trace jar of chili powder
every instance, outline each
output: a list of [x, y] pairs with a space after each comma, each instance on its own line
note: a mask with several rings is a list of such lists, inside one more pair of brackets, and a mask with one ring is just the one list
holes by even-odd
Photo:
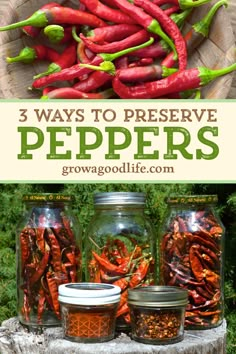
[[131, 318], [131, 335], [134, 340], [147, 344], [169, 344], [179, 342], [184, 339], [184, 328], [185, 310], [188, 300], [188, 295], [187, 290], [171, 286], [149, 286], [145, 287], [140, 287], [133, 289], [129, 289], [128, 294], [128, 303], [130, 308]]
[[16, 245], [17, 263], [17, 280], [18, 316], [21, 323], [25, 325], [30, 329], [35, 330], [45, 326], [57, 326], [61, 324], [60, 309], [58, 298], [58, 286], [65, 283], [81, 281], [81, 244], [80, 229], [78, 221], [72, 211], [73, 196], [69, 195], [57, 194], [49, 194], [36, 194], [24, 195], [23, 198], [25, 209], [24, 215], [17, 229]]
[[115, 329], [116, 313], [120, 298], [120, 288], [111, 284], [89, 283], [72, 283], [72, 284], [59, 285], [59, 301], [61, 306], [62, 324], [65, 338], [72, 341], [85, 343], [104, 342], [113, 339], [115, 335]]
[[185, 328], [190, 329], [207, 329], [219, 326], [222, 322], [223, 318], [224, 303], [223, 280], [224, 236], [224, 228], [218, 215], [215, 209], [218, 199], [216, 195], [192, 195], [188, 196], [178, 196], [170, 197], [167, 201], [169, 208], [169, 212], [164, 224], [160, 241], [160, 275], [162, 284], [172, 286], [178, 286], [188, 290], [189, 303], [186, 310], [185, 324]]
[[98, 193], [94, 195], [94, 201], [95, 213], [88, 227], [86, 237], [86, 281], [100, 283], [108, 283], [116, 285], [121, 288], [121, 299], [117, 313], [117, 329], [125, 330], [130, 328], [130, 321], [129, 310], [127, 302], [128, 288], [132, 288], [137, 286], [155, 284], [156, 282], [156, 271], [155, 267], [156, 251], [156, 246], [155, 235], [151, 224], [145, 213], [145, 209], [146, 197], [144, 193], [126, 192], [110, 192], [106, 193]]

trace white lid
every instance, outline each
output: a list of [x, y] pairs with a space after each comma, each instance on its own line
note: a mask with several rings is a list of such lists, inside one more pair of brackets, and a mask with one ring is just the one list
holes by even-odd
[[66, 283], [68, 284], [59, 285], [58, 292], [59, 290], [59, 296], [58, 298], [60, 302], [72, 304], [85, 305], [99, 305], [119, 302], [120, 298], [120, 291], [121, 291], [120, 287], [111, 284], [97, 283]]

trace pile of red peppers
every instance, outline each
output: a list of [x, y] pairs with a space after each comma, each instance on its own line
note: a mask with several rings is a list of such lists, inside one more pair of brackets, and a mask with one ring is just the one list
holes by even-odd
[[[37, 40], [37, 44], [25, 48], [15, 57], [10, 57], [6, 59], [8, 63], [19, 62], [31, 64], [37, 61], [45, 60], [49, 62], [48, 70], [34, 76], [31, 89], [37, 89], [42, 99], [98, 99], [119, 98], [123, 99], [186, 98], [200, 97], [199, 89], [218, 77], [230, 73], [236, 69], [236, 63], [224, 68], [216, 70], [204, 67], [188, 67], [188, 57], [208, 35], [212, 21], [217, 11], [223, 6], [227, 6], [227, 0], [221, 0], [214, 2], [205, 17], [191, 27], [187, 33], [183, 34], [182, 29], [186, 20], [194, 8], [210, 2], [210, 0], [81, 0], [76, 8], [66, 7], [54, 2], [49, 2], [26, 19], [0, 28], [0, 31], [12, 30], [18, 28], [22, 28], [25, 34]], [[44, 40], [43, 44], [38, 44], [39, 33]], [[58, 50], [53, 48], [58, 44]]]

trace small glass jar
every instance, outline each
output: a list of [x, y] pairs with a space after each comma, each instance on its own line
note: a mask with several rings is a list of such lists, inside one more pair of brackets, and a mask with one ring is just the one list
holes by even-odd
[[178, 342], [184, 339], [184, 328], [185, 310], [188, 300], [188, 295], [187, 290], [181, 289], [177, 287], [159, 286], [146, 286], [128, 290], [128, 304], [130, 308], [131, 322], [131, 333], [133, 340], [147, 344], [169, 344]]
[[99, 193], [94, 195], [95, 214], [88, 226], [86, 238], [86, 281], [93, 282], [111, 283], [120, 286], [122, 291], [121, 298], [121, 302], [117, 314], [117, 329], [128, 330], [130, 326], [129, 309], [127, 303], [127, 288], [138, 286], [142, 284], [148, 285], [156, 283], [156, 270], [155, 266], [156, 252], [156, 241], [151, 223], [145, 214], [145, 205], [146, 199], [144, 193], [122, 192], [112, 192], [108, 193]]
[[65, 338], [72, 341], [86, 343], [105, 342], [113, 339], [115, 335], [115, 329], [116, 313], [119, 301], [120, 301], [120, 288], [109, 284], [91, 283], [72, 283], [72, 284], [59, 285], [59, 300], [61, 308], [62, 324]]
[[160, 242], [160, 272], [161, 284], [172, 286], [179, 286], [188, 290], [189, 298], [189, 303], [186, 310], [185, 329], [207, 329], [219, 326], [222, 322], [224, 305], [223, 276], [224, 240], [224, 228], [216, 212], [215, 207], [218, 200], [216, 195], [192, 195], [188, 196], [175, 196], [168, 199], [169, 211], [163, 226]]
[[69, 195], [55, 194], [32, 194], [23, 196], [23, 200], [25, 204], [25, 212], [23, 217], [17, 228], [16, 246], [17, 264], [17, 286], [18, 316], [21, 323], [27, 326], [33, 331], [45, 326], [57, 326], [61, 324], [60, 315], [60, 308], [58, 300], [58, 286], [64, 283], [81, 281], [81, 245], [80, 230], [78, 222], [71, 209], [73, 197]]

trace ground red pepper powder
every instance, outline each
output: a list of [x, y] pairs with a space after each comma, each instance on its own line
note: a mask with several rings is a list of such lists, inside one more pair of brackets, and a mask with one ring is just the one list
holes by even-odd
[[115, 311], [114, 306], [108, 305], [100, 307], [95, 310], [93, 309], [84, 311], [80, 308], [70, 305], [63, 309], [64, 319], [64, 327], [65, 335], [69, 337], [93, 338], [106, 337], [111, 335], [113, 330], [113, 323], [115, 319]]
[[77, 342], [86, 343], [104, 342], [113, 339], [115, 335], [115, 329], [117, 308], [120, 301], [120, 288], [117, 286], [109, 284], [93, 283], [67, 283], [59, 286], [59, 299], [61, 311], [62, 325], [65, 339]]

